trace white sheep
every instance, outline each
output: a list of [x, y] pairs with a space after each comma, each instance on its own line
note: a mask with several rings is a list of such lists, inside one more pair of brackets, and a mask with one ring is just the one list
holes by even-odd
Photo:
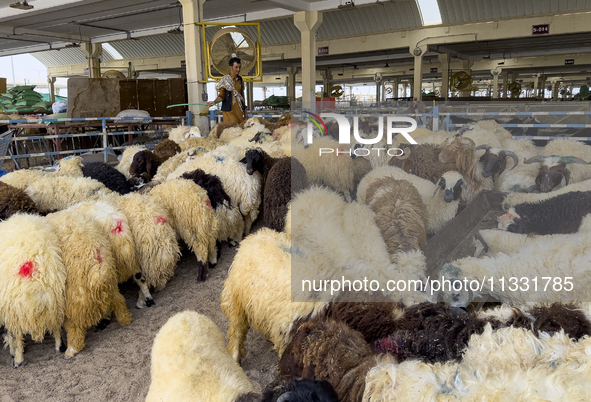
[[246, 166], [235, 159], [224, 155], [218, 155], [214, 152], [187, 161], [168, 176], [167, 180], [175, 179], [185, 173], [200, 169], [206, 173], [217, 176], [222, 182], [225, 190], [232, 200], [232, 203], [236, 205], [239, 209], [244, 218], [244, 235], [248, 235], [253, 222], [255, 221], [258, 215], [261, 202], [262, 182], [260, 175], [248, 175], [246, 171]]
[[[315, 138], [312, 143], [306, 147], [301, 144], [293, 144], [292, 149], [292, 155], [305, 167], [309, 183], [329, 186], [334, 190], [343, 194], [346, 200], [350, 202], [353, 194], [355, 173], [353, 164], [353, 160], [350, 156], [351, 146], [341, 145], [331, 137], [324, 136], [319, 138]], [[331, 152], [320, 154], [321, 148], [331, 150]]]
[[435, 185], [430, 181], [405, 172], [399, 168], [391, 166], [387, 166], [373, 170], [364, 177], [359, 184], [357, 191], [357, 201], [361, 203], [366, 203], [366, 193], [369, 186], [376, 180], [386, 177], [390, 177], [399, 180], [405, 180], [411, 183], [418, 191], [427, 209], [429, 222], [428, 227], [428, 233], [436, 233], [455, 217], [459, 207], [460, 199], [453, 194], [466, 185], [462, 176], [457, 172], [446, 172], [437, 184], [444, 184], [443, 190], [439, 191], [440, 185]]
[[48, 215], [46, 219], [57, 235], [66, 272], [66, 299], [64, 327], [67, 333], [67, 349], [65, 354], [67, 358], [73, 357], [83, 349], [86, 330], [97, 323], [111, 311], [114, 311], [120, 325], [127, 325], [131, 323], [131, 315], [126, 307], [125, 300], [119, 291], [117, 284], [117, 271], [109, 240], [101, 225], [96, 221], [88, 218], [75, 211], [66, 210]]
[[208, 271], [208, 263], [216, 264], [217, 260], [216, 243], [219, 228], [217, 218], [205, 190], [189, 180], [181, 179], [168, 180], [152, 189], [149, 194], [156, 198], [157, 202], [166, 208], [171, 219], [171, 225], [179, 235], [196, 255], [199, 268], [198, 282], [205, 281]]
[[1, 181], [14, 187], [24, 190], [32, 183], [38, 180], [45, 175], [45, 172], [41, 170], [27, 169], [21, 169], [6, 174], [0, 177], [0, 181]]
[[185, 311], [172, 316], [156, 335], [151, 355], [151, 381], [146, 402], [183, 401], [233, 402], [241, 395], [254, 391], [252, 385], [242, 369], [231, 357], [228, 353], [223, 335], [212, 321], [204, 315], [190, 311]]
[[43, 217], [25, 214], [16, 214], [9, 219], [0, 223], [0, 292], [0, 324], [4, 325], [8, 332], [6, 342], [14, 359], [14, 369], [24, 363], [24, 335], [29, 333], [34, 341], [41, 341], [48, 330], [55, 338], [55, 348], [59, 351], [61, 340], [60, 330], [65, 318], [66, 272], [58, 239], [53, 229]]
[[242, 241], [232, 263], [221, 296], [221, 308], [229, 322], [227, 337], [228, 341], [228, 350], [233, 359], [238, 363], [246, 353], [244, 343], [250, 326], [263, 334], [273, 345], [278, 354], [282, 355], [285, 348], [291, 339], [293, 324], [298, 318], [313, 317], [327, 305], [323, 302], [292, 302], [292, 256], [296, 256], [295, 249], [291, 249], [290, 235], [279, 233], [270, 229], [262, 228]]

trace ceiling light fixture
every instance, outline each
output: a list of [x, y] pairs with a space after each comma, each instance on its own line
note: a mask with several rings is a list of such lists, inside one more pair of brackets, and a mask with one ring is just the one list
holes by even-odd
[[349, 1], [347, 1], [343, 4], [338, 6], [337, 8], [341, 10], [351, 10], [355, 8], [355, 5], [353, 1], [351, 0]]
[[12, 8], [23, 10], [29, 10], [34, 8], [34, 6], [28, 4], [26, 0], [25, 0], [21, 2], [20, 1], [15, 3], [10, 4], [9, 7]]
[[80, 44], [74, 43], [69, 43], [71, 44], [67, 44], [64, 48], [79, 48], [80, 46]]

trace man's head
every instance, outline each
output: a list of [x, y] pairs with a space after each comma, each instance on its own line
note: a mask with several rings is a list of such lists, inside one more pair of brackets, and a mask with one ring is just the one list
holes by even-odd
[[230, 74], [235, 76], [239, 75], [241, 67], [241, 60], [237, 57], [233, 57], [229, 59]]

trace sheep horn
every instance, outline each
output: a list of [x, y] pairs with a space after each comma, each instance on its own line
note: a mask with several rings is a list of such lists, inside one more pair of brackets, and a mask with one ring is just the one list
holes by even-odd
[[513, 167], [510, 169], [512, 170], [518, 165], [519, 161], [519, 160], [516, 154], [511, 151], [505, 150], [504, 149], [505, 154], [513, 159], [514, 163]]
[[394, 156], [399, 160], [405, 160], [410, 157], [411, 153], [411, 148], [409, 147], [405, 147], [403, 151], [404, 151], [403, 155], [398, 156]]
[[487, 150], [493, 147], [489, 146], [491, 145], [485, 144], [481, 144], [483, 145], [477, 145], [479, 146], [475, 147], [474, 152], [475, 152], [482, 149]]
[[465, 180], [463, 179], [462, 178], [462, 183], [461, 185], [463, 189], [464, 189], [467, 194], [469, 190], [469, 189], [467, 184]]
[[532, 185], [527, 188], [527, 193], [531, 193], [537, 189], [538, 189], [538, 185], [536, 184]]
[[581, 164], [591, 164], [591, 162], [587, 162], [584, 160], [580, 158], [572, 156], [568, 156], [564, 157], [561, 157], [561, 160], [566, 164], [574, 163]]
[[467, 124], [461, 127], [459, 131], [456, 135], [457, 136], [462, 136], [466, 131], [470, 131], [474, 129], [473, 128], [471, 125]]
[[433, 194], [433, 197], [435, 197], [440, 187], [441, 188], [443, 185], [442, 178], [440, 178], [436, 185], [435, 190]]
[[541, 155], [539, 155], [534, 157], [524, 160], [524, 164], [540, 163], [543, 162], [547, 158]]
[[475, 235], [475, 239], [481, 242], [484, 248], [485, 253], [488, 253], [489, 248], [486, 242], [478, 230]]
[[258, 143], [262, 134], [263, 134], [262, 132], [258, 132], [257, 134], [247, 141], [252, 142], [253, 142], [253, 141]]

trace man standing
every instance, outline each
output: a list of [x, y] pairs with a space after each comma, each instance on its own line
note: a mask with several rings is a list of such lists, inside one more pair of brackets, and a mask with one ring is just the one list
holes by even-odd
[[239, 124], [248, 118], [244, 97], [244, 84], [242, 78], [239, 74], [241, 67], [241, 61], [238, 57], [233, 57], [229, 60], [230, 74], [223, 76], [221, 80], [217, 83], [215, 87], [218, 92], [218, 97], [213, 101], [207, 102], [208, 106], [222, 101], [223, 123], [235, 123]]

